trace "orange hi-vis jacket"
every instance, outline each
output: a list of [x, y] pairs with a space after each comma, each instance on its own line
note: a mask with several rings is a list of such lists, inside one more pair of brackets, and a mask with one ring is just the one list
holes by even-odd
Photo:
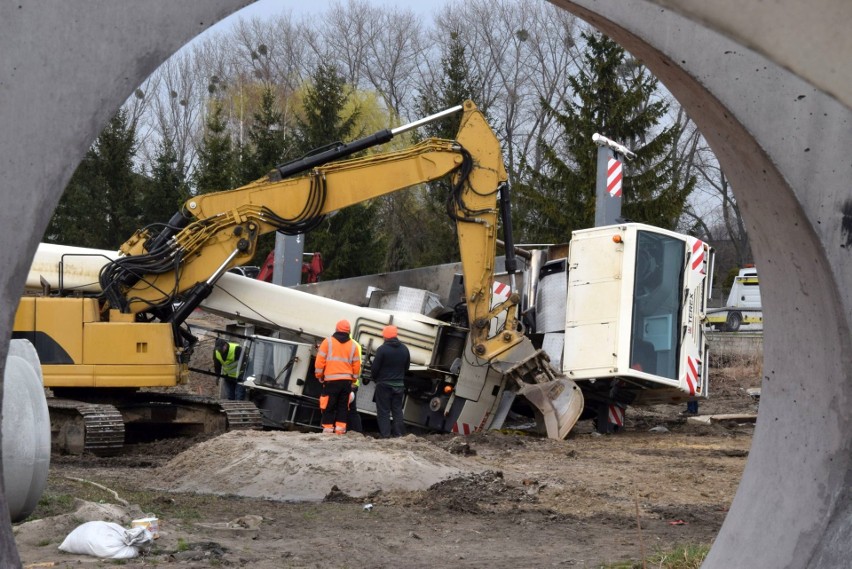
[[361, 370], [361, 360], [358, 345], [353, 339], [342, 344], [333, 337], [328, 337], [321, 343], [315, 359], [315, 374], [318, 379], [325, 381], [333, 381], [342, 380], [355, 381], [359, 378]]

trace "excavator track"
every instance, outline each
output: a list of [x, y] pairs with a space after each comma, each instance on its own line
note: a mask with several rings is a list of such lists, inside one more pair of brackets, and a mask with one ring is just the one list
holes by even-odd
[[223, 400], [215, 398], [195, 395], [187, 395], [157, 394], [157, 400], [170, 402], [181, 405], [194, 406], [201, 409], [208, 408], [211, 412], [224, 414], [227, 422], [225, 430], [249, 429], [259, 430], [263, 429], [261, 413], [255, 404], [249, 401], [241, 401]]
[[136, 394], [132, 402], [125, 403], [120, 408], [128, 424], [147, 424], [172, 425], [175, 432], [181, 427], [185, 427], [187, 433], [198, 433], [211, 434], [229, 430], [262, 429], [262, 419], [259, 409], [250, 401], [231, 401], [196, 395], [145, 392]]
[[63, 399], [47, 398], [51, 424], [51, 442], [53, 450], [67, 454], [81, 454], [88, 452], [100, 456], [111, 456], [120, 451], [124, 444], [125, 430], [123, 417], [116, 407], [106, 404], [97, 404]]
[[260, 411], [254, 403], [247, 401], [218, 401], [227, 418], [229, 430], [246, 429], [255, 430], [259, 430], [263, 429], [262, 418]]
[[155, 438], [221, 433], [230, 430], [261, 430], [263, 426], [260, 410], [250, 401], [230, 401], [201, 396], [143, 392], [115, 404], [92, 403], [60, 398], [48, 398], [53, 450], [63, 454], [76, 454], [91, 453], [98, 456], [111, 456], [120, 452], [126, 442], [131, 443], [146, 439], [145, 434]]

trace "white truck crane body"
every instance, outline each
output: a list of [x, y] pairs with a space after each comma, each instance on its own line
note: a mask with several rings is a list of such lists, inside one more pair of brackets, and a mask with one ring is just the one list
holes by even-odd
[[[712, 250], [698, 239], [649, 226], [633, 223], [574, 232], [568, 259], [559, 259], [542, 267], [534, 264], [519, 274], [519, 280], [529, 284], [528, 303], [535, 306], [537, 321], [526, 333], [537, 338], [555, 367], [579, 385], [588, 403], [610, 404], [613, 384], [628, 395], [629, 404], [678, 403], [708, 395], [708, 372], [705, 364], [706, 342], [702, 325], [709, 295], [713, 258]], [[416, 313], [362, 307], [246, 279], [230, 278], [202, 304], [204, 310], [266, 328], [289, 331], [293, 335], [321, 340], [341, 316], [353, 322], [353, 337], [363, 345], [368, 356], [381, 342], [381, 327], [392, 320], [399, 329], [401, 339], [412, 348], [413, 373], [435, 373], [434, 362], [447, 358], [438, 351], [447, 346], [440, 339], [453, 330], [446, 322]], [[448, 401], [440, 395], [419, 400], [409, 396], [405, 409], [407, 422], [424, 425], [452, 419], [451, 431], [462, 433], [501, 427], [513, 395], [499, 387], [502, 379], [480, 374], [484, 367], [461, 360], [455, 372], [459, 375], [457, 400]], [[277, 423], [298, 423], [299, 398], [305, 396], [312, 369], [289, 369], [282, 375], [277, 371], [287, 366], [288, 357], [276, 356], [278, 363], [260, 361], [283, 349], [280, 342], [250, 362], [246, 382], [253, 400]], [[359, 392], [358, 409], [374, 415], [371, 384]], [[432, 414], [439, 409], [442, 413], [464, 399], [463, 412], [457, 415]], [[568, 272], [550, 269], [553, 264], [567, 266]], [[309, 343], [296, 348], [305, 354], [313, 345]], [[364, 281], [356, 278], [359, 289], [371, 288]], [[642, 346], [650, 346], [650, 353], [640, 354]], [[513, 354], [508, 360], [521, 360]]]

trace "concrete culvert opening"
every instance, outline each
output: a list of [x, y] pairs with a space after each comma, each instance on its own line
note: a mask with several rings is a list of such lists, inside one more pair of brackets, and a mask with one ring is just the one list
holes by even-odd
[[[840, 0], [830, 3], [816, 22], [799, 18], [795, 2], [782, 3], [773, 10], [772, 19], [789, 25], [762, 26], [774, 43], [761, 34], [750, 40], [768, 59], [692, 21], [703, 21], [732, 37], [749, 37], [728, 24], [734, 21], [762, 22], [760, 18], [742, 18], [740, 6], [729, 3], [692, 12], [690, 20], [648, 1], [553, 2], [574, 12], [611, 36], [645, 63], [689, 111], [712, 146], [737, 189], [763, 279], [766, 311], [777, 316], [766, 321], [765, 379], [761, 413], [752, 452], [737, 499], [706, 563], [707, 567], [839, 566], [848, 556], [849, 499], [845, 490], [850, 458], [848, 451], [850, 369], [849, 332], [852, 265], [847, 260], [849, 227], [845, 190], [850, 172], [845, 150], [851, 141], [849, 102], [852, 96], [848, 74], [834, 72], [828, 50], [801, 49], [808, 65], [789, 60], [785, 48], [797, 37], [845, 38], [838, 28], [849, 19], [848, 5]], [[142, 7], [59, 8], [45, 4], [0, 7], [0, 45], [5, 53], [24, 54], [3, 66], [8, 97], [0, 110], [3, 136], [0, 152], [8, 165], [5, 180], [15, 199], [0, 213], [5, 246], [1, 254], [9, 276], [4, 287], [4, 339], [10, 336], [12, 317], [26, 269], [46, 226], [45, 206], [52, 210], [75, 165], [110, 115], [152, 69], [202, 27], [247, 3], [222, 0], [200, 6], [180, 7], [164, 1]], [[17, 562], [9, 526], [2, 524], [2, 562]], [[71, 20], [79, 23], [73, 35], [46, 31], [67, 29]], [[665, 2], [689, 15], [690, 2]], [[784, 69], [809, 70], [809, 83]], [[63, 105], [56, 105], [56, 85], [63, 85]], [[43, 38], [31, 46], [23, 38]], [[95, 55], [83, 47], [97, 45]], [[834, 80], [822, 80], [827, 69]], [[800, 25], [801, 33], [785, 34]]]

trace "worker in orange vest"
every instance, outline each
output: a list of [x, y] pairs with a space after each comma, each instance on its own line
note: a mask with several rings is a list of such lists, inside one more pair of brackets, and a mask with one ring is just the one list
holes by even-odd
[[345, 318], [337, 323], [335, 333], [320, 344], [315, 360], [315, 376], [322, 385], [322, 392], [320, 397], [321, 421], [324, 433], [345, 434], [346, 430], [350, 395], [353, 383], [359, 378], [361, 370], [361, 350], [357, 343], [350, 338], [351, 325]]

